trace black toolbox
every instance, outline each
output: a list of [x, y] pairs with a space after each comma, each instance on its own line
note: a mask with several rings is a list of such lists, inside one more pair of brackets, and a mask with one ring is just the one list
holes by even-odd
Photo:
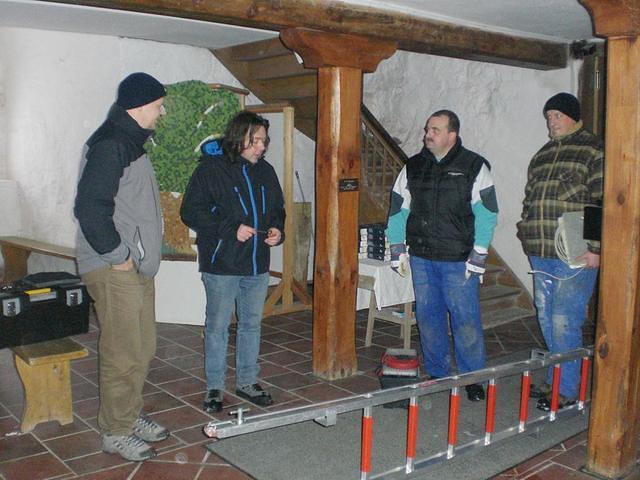
[[79, 277], [61, 272], [46, 272], [29, 276], [0, 291], [0, 348], [4, 348], [31, 344], [88, 332], [90, 299], [85, 287], [80, 281]]

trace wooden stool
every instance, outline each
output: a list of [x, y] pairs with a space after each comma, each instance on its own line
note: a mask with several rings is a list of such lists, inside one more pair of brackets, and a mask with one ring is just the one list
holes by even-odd
[[88, 356], [88, 350], [69, 338], [64, 338], [40, 343], [11, 348], [15, 355], [15, 363], [25, 390], [25, 405], [20, 429], [24, 433], [31, 431], [38, 423], [57, 420], [62, 426], [73, 422], [72, 409], [72, 396], [70, 378], [70, 361]]
[[411, 328], [416, 322], [412, 309], [412, 303], [405, 303], [403, 313], [398, 315], [395, 311], [395, 307], [385, 307], [378, 311], [374, 288], [375, 284], [374, 277], [363, 275], [359, 275], [358, 288], [366, 290], [370, 292], [370, 299], [365, 340], [365, 347], [371, 346], [372, 341], [372, 337], [375, 319], [377, 318], [401, 325], [400, 326], [400, 335], [403, 339], [403, 348], [407, 349], [410, 348], [411, 338]]

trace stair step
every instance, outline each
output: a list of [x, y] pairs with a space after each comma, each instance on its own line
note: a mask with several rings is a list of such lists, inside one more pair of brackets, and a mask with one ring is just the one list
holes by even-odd
[[489, 312], [482, 310], [481, 314], [483, 329], [489, 329], [515, 321], [535, 316], [535, 310], [530, 310], [519, 307], [511, 307]]
[[289, 100], [301, 98], [306, 98], [314, 94], [317, 90], [317, 80], [316, 76], [305, 75], [297, 77], [268, 80], [264, 80], [256, 81], [256, 85], [269, 92], [270, 96], [283, 100]]
[[295, 57], [288, 55], [289, 56], [270, 57], [270, 58], [255, 60], [249, 63], [250, 73], [257, 80], [262, 80], [280, 78], [289, 78], [308, 75], [311, 76], [317, 76], [316, 70], [306, 69], [296, 61]]
[[286, 55], [292, 55], [291, 51], [284, 46], [278, 37], [275, 38], [229, 47], [219, 50], [228, 50], [234, 61], [250, 61]]
[[521, 288], [501, 285], [489, 285], [480, 288], [480, 297], [481, 307], [483, 311], [495, 311], [516, 306], [519, 306], [519, 298], [523, 292]]
[[516, 296], [520, 294], [521, 290], [520, 288], [501, 285], [493, 285], [489, 286], [481, 286], [480, 291], [480, 301], [486, 303], [494, 300], [512, 296]]

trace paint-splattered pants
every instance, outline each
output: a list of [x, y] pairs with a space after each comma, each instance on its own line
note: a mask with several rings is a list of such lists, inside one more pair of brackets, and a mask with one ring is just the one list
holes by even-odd
[[[548, 350], [552, 353], [562, 353], [582, 346], [582, 329], [587, 313], [587, 306], [592, 294], [599, 269], [585, 269], [579, 270], [569, 268], [562, 260], [531, 256], [529, 259], [534, 271], [547, 273], [534, 273], [534, 301], [541, 330]], [[560, 394], [570, 398], [577, 398], [580, 371], [578, 361], [562, 363], [562, 369], [560, 387]], [[547, 383], [552, 384], [552, 367], [547, 372]]]
[[450, 316], [451, 333], [453, 337], [455, 358], [458, 372], [464, 373], [485, 367], [485, 350], [479, 303], [479, 279], [475, 276], [465, 279], [465, 262], [455, 262], [433, 261], [411, 255], [410, 260], [416, 303], [416, 321], [419, 329], [424, 366], [427, 373], [434, 377], [444, 377], [454, 373], [451, 363], [448, 312]]

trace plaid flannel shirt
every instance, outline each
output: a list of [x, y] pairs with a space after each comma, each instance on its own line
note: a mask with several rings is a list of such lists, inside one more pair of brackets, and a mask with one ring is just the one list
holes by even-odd
[[[585, 205], [601, 204], [603, 191], [603, 151], [601, 142], [591, 133], [583, 129], [580, 121], [576, 131], [558, 139], [551, 140], [534, 155], [528, 168], [528, 179], [525, 189], [525, 198], [523, 202], [522, 220], [518, 226], [520, 237], [527, 255], [551, 258], [557, 258], [554, 239], [559, 217], [565, 212], [582, 211]], [[589, 242], [589, 250], [599, 254], [599, 242]]]

